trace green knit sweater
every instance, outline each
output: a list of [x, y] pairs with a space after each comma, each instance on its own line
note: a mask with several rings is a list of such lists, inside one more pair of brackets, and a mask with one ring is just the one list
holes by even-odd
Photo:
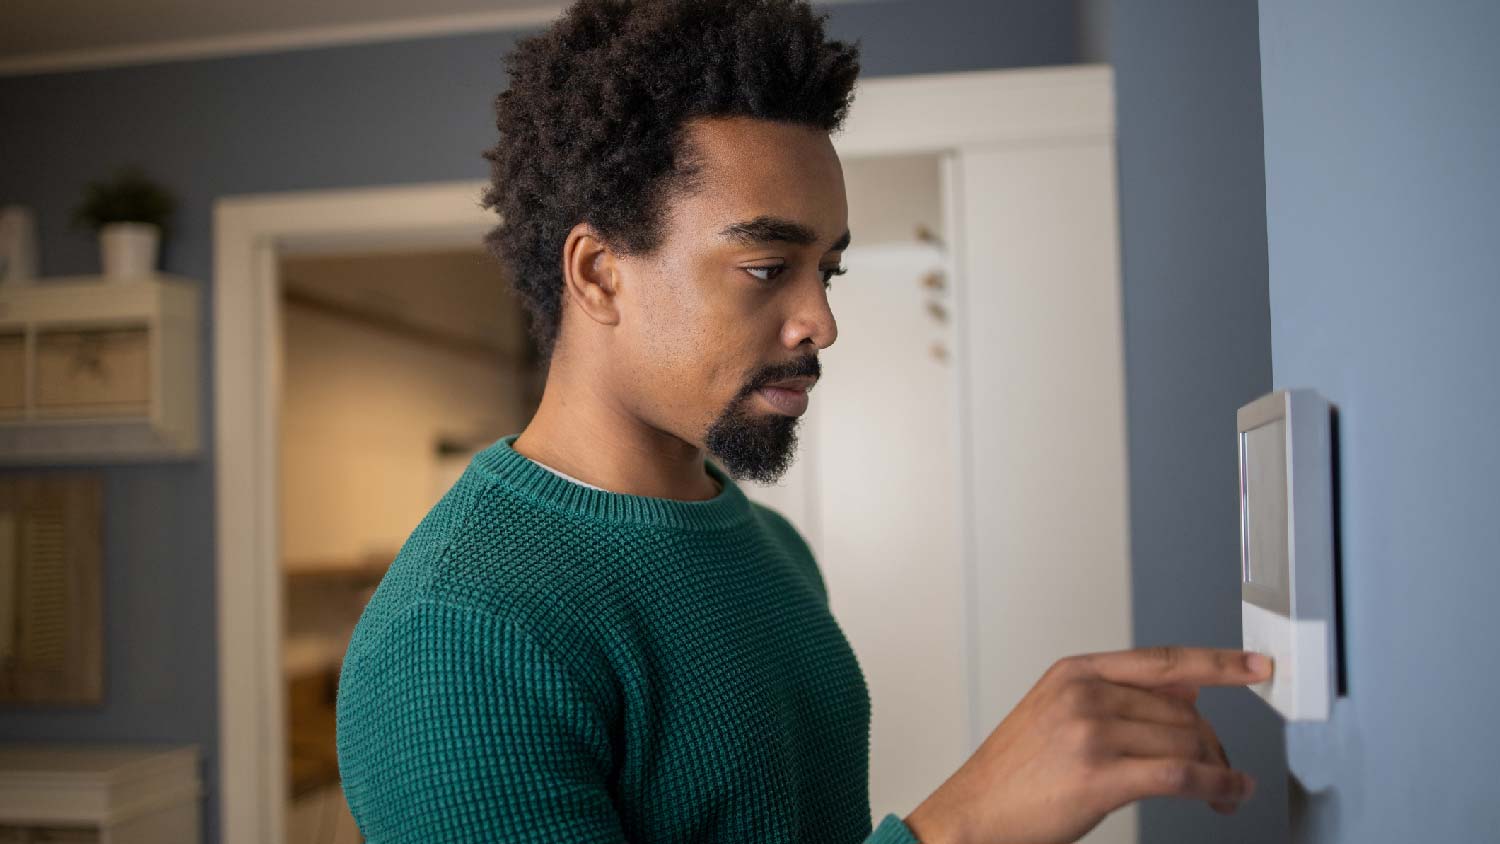
[[872, 830], [868, 796], [869, 696], [857, 659], [829, 610], [824, 582], [806, 543], [782, 516], [754, 502], [711, 462], [704, 465], [723, 487], [713, 500], [690, 502], [598, 491], [563, 478], [513, 450], [513, 434], [484, 449], [409, 537], [363, 613], [344, 660], [337, 701], [337, 742], [343, 789], [362, 832], [372, 842], [702, 842], [915, 844], [916, 838], [894, 813]]

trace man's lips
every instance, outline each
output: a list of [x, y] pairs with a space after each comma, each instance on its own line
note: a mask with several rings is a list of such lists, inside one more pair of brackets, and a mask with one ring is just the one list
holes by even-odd
[[780, 380], [761, 387], [755, 391], [776, 411], [793, 416], [801, 416], [808, 407], [808, 390], [817, 380], [810, 376]]
[[806, 392], [809, 389], [816, 383], [817, 379], [811, 376], [803, 376], [774, 381], [763, 386]]

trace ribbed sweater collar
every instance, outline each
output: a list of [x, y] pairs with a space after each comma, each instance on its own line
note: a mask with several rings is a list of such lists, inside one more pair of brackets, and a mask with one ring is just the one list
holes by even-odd
[[736, 526], [744, 522], [752, 513], [750, 502], [738, 485], [711, 461], [704, 460], [705, 471], [720, 482], [722, 489], [714, 498], [702, 501], [691, 501], [632, 495], [592, 489], [560, 476], [514, 450], [513, 445], [518, 433], [503, 437], [476, 454], [471, 467], [488, 475], [518, 495], [552, 509], [599, 521], [664, 527], [711, 530]]

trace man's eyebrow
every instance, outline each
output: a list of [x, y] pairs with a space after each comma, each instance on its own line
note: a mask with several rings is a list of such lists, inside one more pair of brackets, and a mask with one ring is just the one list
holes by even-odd
[[[734, 223], [721, 230], [720, 235], [748, 246], [771, 242], [785, 242], [803, 246], [815, 244], [818, 240], [816, 232], [806, 225], [784, 218], [763, 215], [752, 219]], [[850, 241], [850, 233], [846, 230], [831, 247], [829, 251], [838, 251], [847, 247]]]

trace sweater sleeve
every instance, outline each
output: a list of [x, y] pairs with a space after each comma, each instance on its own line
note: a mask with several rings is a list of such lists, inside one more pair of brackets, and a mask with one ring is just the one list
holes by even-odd
[[891, 813], [886, 815], [879, 824], [865, 840], [863, 844], [921, 844], [911, 830], [897, 814]]
[[565, 666], [514, 623], [485, 612], [423, 601], [391, 619], [346, 664], [339, 692], [338, 739], [341, 776], [352, 814], [370, 844], [490, 841], [623, 843], [625, 838], [607, 788], [612, 754], [606, 717]]

